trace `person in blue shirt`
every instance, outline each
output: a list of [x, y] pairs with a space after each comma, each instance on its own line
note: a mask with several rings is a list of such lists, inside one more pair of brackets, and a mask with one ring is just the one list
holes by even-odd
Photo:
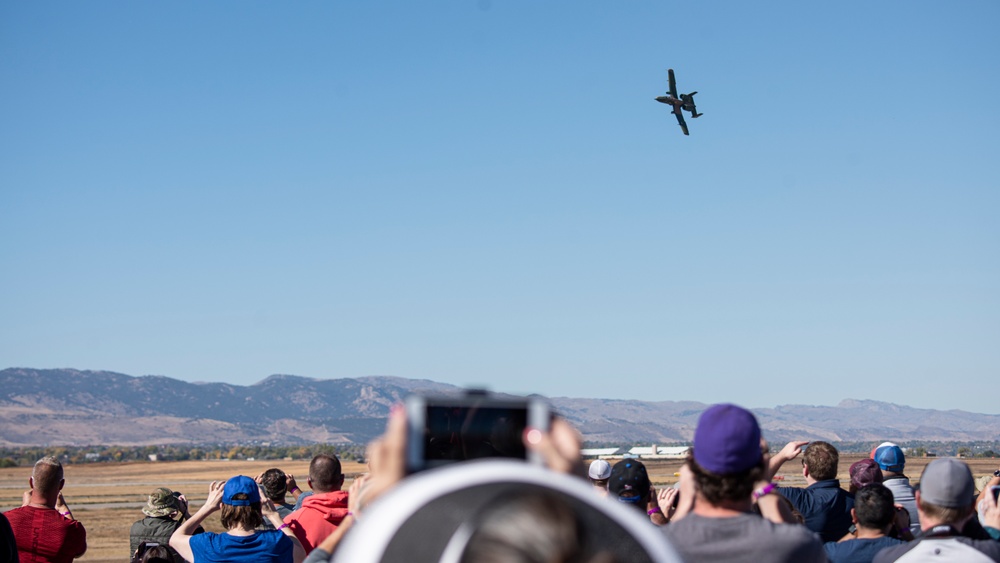
[[897, 512], [891, 491], [882, 484], [875, 483], [863, 486], [855, 493], [855, 502], [852, 515], [856, 528], [855, 538], [839, 542], [828, 542], [823, 546], [831, 563], [870, 563], [880, 550], [905, 543], [905, 541], [888, 536], [895, 522]]
[[783, 464], [802, 453], [802, 474], [808, 484], [807, 488], [778, 487], [777, 492], [786, 497], [805, 519], [805, 525], [814, 532], [818, 533], [824, 542], [840, 540], [847, 532], [852, 524], [851, 510], [854, 505], [854, 499], [848, 492], [841, 488], [837, 475], [839, 460], [839, 454], [835, 447], [825, 441], [810, 442], [790, 442], [772, 458], [769, 464], [770, 477], [774, 475]]
[[[251, 562], [276, 563], [301, 563], [305, 557], [302, 545], [276, 512], [272, 502], [265, 498], [263, 503], [257, 483], [251, 477], [235, 476], [224, 482], [216, 481], [211, 483], [206, 501], [197, 512], [174, 532], [170, 539], [170, 546], [186, 560], [194, 563]], [[221, 509], [221, 522], [227, 531], [223, 533], [205, 533], [193, 536], [193, 529], [213, 513]], [[276, 530], [259, 530], [264, 518], [268, 519]]]

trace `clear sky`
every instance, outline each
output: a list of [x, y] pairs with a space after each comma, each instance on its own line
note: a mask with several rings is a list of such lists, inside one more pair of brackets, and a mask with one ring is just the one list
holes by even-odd
[[[1000, 413], [1000, 37], [997, 1], [774, 2], [448, 1], [240, 2], [2, 2], [0, 15], [0, 367], [93, 369], [250, 385], [276, 372], [322, 378], [391, 375], [554, 396], [736, 402], [756, 408], [792, 403], [830, 405], [845, 398], [874, 399], [921, 407]], [[687, 119], [692, 135], [684, 137], [667, 107], [652, 100], [667, 89], [667, 68], [675, 68], [681, 92], [696, 90], [701, 119]]]

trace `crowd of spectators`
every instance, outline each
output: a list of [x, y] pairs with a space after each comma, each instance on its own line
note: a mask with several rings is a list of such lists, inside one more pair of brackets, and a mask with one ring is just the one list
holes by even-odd
[[[190, 513], [186, 496], [161, 486], [149, 494], [140, 518], [128, 530], [133, 563], [281, 562], [358, 561], [369, 553], [371, 561], [392, 561], [391, 547], [374, 545], [364, 530], [405, 528], [420, 519], [416, 541], [443, 543], [439, 560], [470, 562], [686, 561], [691, 562], [845, 562], [1000, 561], [1000, 508], [992, 487], [1000, 488], [1000, 471], [978, 488], [969, 466], [958, 459], [942, 458], [927, 463], [915, 488], [905, 474], [906, 456], [898, 445], [886, 442], [872, 450], [870, 456], [851, 465], [845, 485], [838, 480], [839, 452], [825, 441], [791, 441], [772, 454], [754, 414], [738, 405], [724, 404], [709, 406], [700, 416], [689, 455], [675, 485], [654, 489], [645, 465], [638, 459], [581, 461], [579, 434], [565, 421], [556, 417], [548, 430], [527, 429], [524, 446], [545, 462], [547, 486], [513, 486], [503, 478], [475, 489], [472, 499], [493, 487], [495, 494], [452, 523], [420, 511], [400, 516], [394, 525], [385, 515], [416, 497], [412, 482], [421, 478], [405, 475], [405, 416], [398, 407], [391, 414], [385, 435], [368, 448], [369, 472], [354, 479], [348, 492], [339, 459], [319, 454], [309, 463], [308, 492], [300, 491], [294, 476], [274, 467], [253, 478], [240, 475], [211, 483], [197, 511]], [[60, 461], [46, 456], [35, 464], [21, 506], [0, 515], [0, 562], [70, 562], [87, 552], [86, 531], [63, 499], [64, 475]], [[792, 460], [799, 460], [805, 487], [777, 486], [775, 474]], [[201, 524], [218, 511], [224, 532], [206, 532]], [[420, 494], [434, 499], [435, 480], [425, 477]], [[401, 560], [422, 560], [412, 551]]]

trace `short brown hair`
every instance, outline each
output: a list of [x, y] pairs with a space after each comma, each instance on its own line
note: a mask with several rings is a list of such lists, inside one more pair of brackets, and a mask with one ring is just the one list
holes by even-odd
[[688, 464], [694, 475], [699, 490], [709, 503], [717, 505], [724, 501], [739, 501], [749, 499], [757, 481], [763, 479], [765, 474], [763, 459], [756, 465], [744, 471], [727, 474], [717, 474], [704, 469], [697, 463], [692, 455], [688, 459]]
[[[261, 510], [261, 502], [253, 502], [245, 506], [233, 506], [223, 503], [221, 511], [221, 524], [228, 530], [234, 529], [239, 527], [245, 530], [253, 530], [259, 527], [263, 524], [263, 518]], [[232, 496], [234, 500], [247, 500], [248, 496], [244, 493], [239, 493]]]
[[271, 468], [263, 473], [261, 479], [261, 486], [264, 491], [267, 498], [273, 501], [284, 502], [286, 492], [286, 475], [280, 468]]
[[803, 455], [803, 463], [809, 468], [809, 475], [818, 481], [835, 479], [837, 475], [839, 460], [839, 454], [835, 447], [826, 442], [821, 441], [817, 441], [809, 444], [806, 448]]

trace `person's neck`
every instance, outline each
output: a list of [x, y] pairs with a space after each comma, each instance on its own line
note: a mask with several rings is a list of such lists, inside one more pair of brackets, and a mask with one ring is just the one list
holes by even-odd
[[248, 530], [240, 526], [238, 527], [227, 530], [227, 533], [234, 536], [249, 536], [255, 534], [257, 530], [251, 529]]
[[918, 513], [920, 521], [921, 530], [925, 532], [939, 526], [950, 526], [957, 530], [961, 530], [969, 519], [968, 517], [959, 522], [946, 522], [937, 518], [932, 517], [920, 510], [918, 505]]
[[33, 490], [30, 497], [29, 505], [41, 508], [47, 508], [54, 509], [56, 505], [57, 495], [54, 495], [49, 498]]
[[745, 501], [736, 501], [724, 500], [716, 504], [711, 503], [700, 494], [698, 494], [693, 511], [694, 513], [707, 518], [730, 518], [751, 512], [752, 506], [752, 502], [748, 499]]
[[857, 526], [857, 539], [875, 539], [883, 537], [887, 535], [883, 530], [869, 528], [861, 526]]

